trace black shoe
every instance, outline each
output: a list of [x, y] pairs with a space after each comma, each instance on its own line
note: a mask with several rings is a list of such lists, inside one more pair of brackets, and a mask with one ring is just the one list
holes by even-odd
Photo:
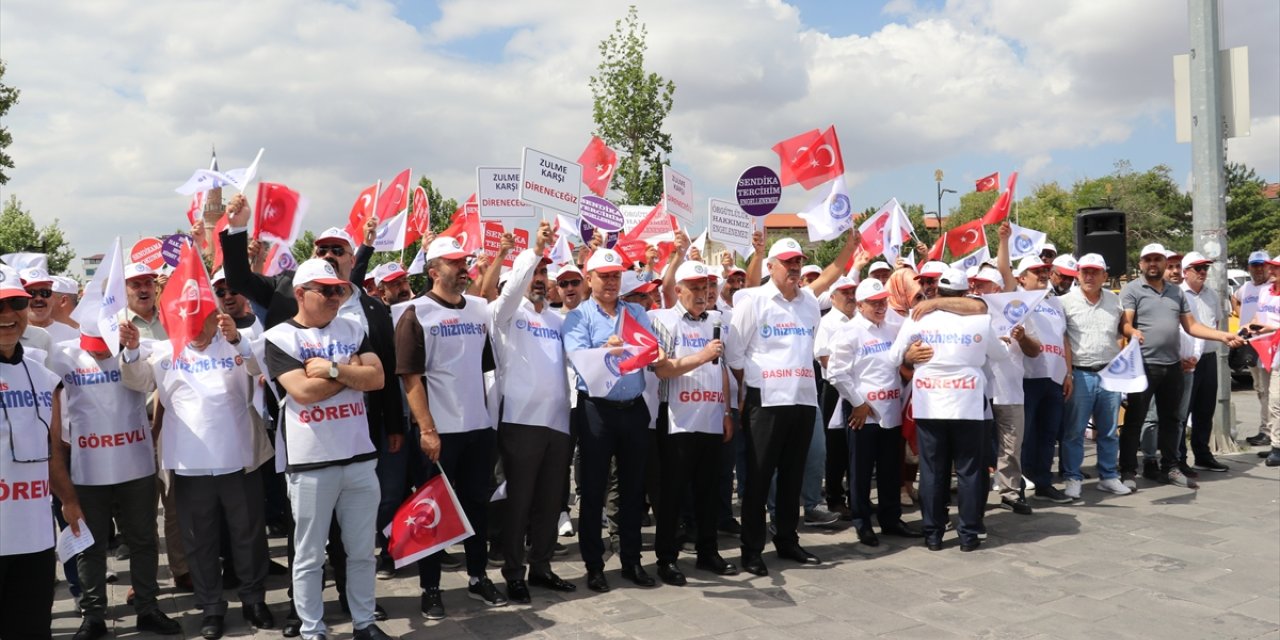
[[875, 547], [879, 545], [879, 538], [871, 528], [867, 527], [856, 531], [857, 538], [860, 543], [871, 547]]
[[396, 570], [394, 561], [390, 556], [380, 555], [377, 560], [376, 578], [379, 580], [386, 580], [393, 579], [396, 574]]
[[392, 637], [385, 633], [375, 624], [371, 624], [363, 629], [358, 629], [353, 632], [353, 640], [392, 640]]
[[291, 604], [290, 611], [286, 618], [282, 628], [282, 636], [287, 638], [292, 637], [298, 637], [300, 634], [301, 621], [295, 607]]
[[814, 555], [805, 550], [797, 544], [791, 546], [778, 549], [778, 557], [791, 560], [803, 564], [820, 564], [820, 560]]
[[278, 576], [289, 575], [290, 571], [288, 566], [279, 562], [273, 561], [268, 562], [268, 574]]
[[590, 590], [599, 593], [606, 593], [610, 591], [610, 587], [604, 574], [603, 570], [589, 570], [587, 574], [587, 585]]
[[1195, 479], [1199, 479], [1199, 475], [1185, 460], [1178, 463], [1178, 468], [1183, 474], [1189, 478]]
[[247, 604], [242, 607], [243, 617], [248, 624], [258, 629], [270, 629], [274, 628], [274, 619], [269, 609], [264, 602], [258, 602], [251, 605]]
[[742, 569], [756, 576], [767, 576], [769, 572], [760, 555], [754, 555], [748, 556], [744, 554], [742, 558]]
[[676, 562], [659, 562], [657, 565], [657, 574], [665, 584], [673, 586], [684, 586], [687, 582], [685, 575], [680, 570]]
[[[340, 610], [349, 618], [351, 618], [351, 613], [348, 601], [347, 600], [345, 594], [340, 594], [338, 602], [339, 602]], [[375, 603], [374, 612], [374, 621], [385, 621], [388, 619], [388, 615], [384, 609], [379, 605]]]
[[900, 520], [887, 526], [881, 525], [881, 533], [884, 535], [889, 535], [906, 538], [920, 538], [924, 537], [923, 532]]
[[1270, 444], [1270, 435], [1261, 432], [1245, 439], [1246, 443], [1252, 446], [1265, 446]]
[[523, 580], [517, 579], [507, 581], [506, 584], [507, 597], [510, 602], [521, 604], [530, 604], [531, 598], [527, 583]]
[[645, 571], [642, 566], [638, 565], [624, 566], [620, 574], [623, 578], [629, 580], [638, 586], [646, 588], [652, 587], [656, 585], [656, 580]]
[[492, 581], [486, 577], [480, 577], [478, 581], [468, 586], [468, 597], [482, 602], [489, 607], [497, 607], [504, 606], [509, 603], [506, 598], [500, 593]]
[[136, 625], [138, 631], [146, 631], [162, 635], [174, 635], [182, 633], [182, 626], [176, 621], [171, 619], [158, 609], [153, 609], [147, 613], [138, 615]]
[[1212, 456], [1205, 459], [1197, 458], [1194, 468], [1196, 469], [1217, 472], [1225, 472], [1229, 471], [1229, 467], [1217, 460]]
[[563, 579], [554, 573], [549, 571], [545, 573], [537, 573], [530, 571], [528, 578], [528, 584], [532, 586], [538, 586], [561, 592], [572, 592], [576, 590], [576, 585]]
[[931, 551], [940, 551], [942, 548], [942, 544], [941, 540], [932, 540], [926, 539], [926, 544], [927, 548]]
[[1051, 485], [1037, 485], [1033, 495], [1034, 499], [1048, 501], [1057, 504], [1068, 504], [1074, 500], [1065, 494], [1064, 492]]
[[1001, 498], [1000, 507], [1020, 515], [1031, 515], [1033, 510], [1022, 496], [1012, 499], [1007, 497]]
[[85, 618], [81, 625], [73, 637], [73, 640], [97, 640], [104, 637], [108, 634], [108, 629], [103, 621], [89, 618]]
[[207, 640], [218, 640], [223, 636], [224, 630], [224, 616], [220, 615], [208, 615], [203, 618], [200, 631], [201, 636]]
[[1146, 459], [1143, 463], [1143, 468], [1142, 475], [1145, 479], [1158, 482], [1160, 478], [1160, 469], [1158, 461], [1154, 459]]
[[718, 553], [711, 555], [699, 555], [695, 565], [697, 569], [709, 571], [718, 575], [725, 576], [737, 575], [739, 572], [737, 567], [723, 559]]
[[740, 524], [735, 518], [729, 518], [718, 525], [719, 532], [735, 536], [740, 536], [742, 529]]
[[389, 617], [387, 613], [382, 606], [375, 603], [374, 612], [374, 617], [373, 615], [375, 621], [386, 621]]
[[962, 542], [959, 549], [963, 552], [971, 552], [977, 550], [981, 545], [981, 541], [977, 540], [974, 540], [970, 542]]
[[1280, 448], [1272, 447], [1268, 456], [1265, 461], [1265, 466], [1271, 467], [1280, 466]]
[[568, 547], [557, 541], [553, 545], [553, 557], [559, 557], [567, 555], [569, 551]]
[[463, 561], [455, 555], [451, 554], [444, 550], [439, 552], [439, 561], [442, 569], [447, 570], [455, 570], [460, 569], [463, 565]]
[[426, 588], [421, 597], [420, 609], [424, 617], [429, 620], [442, 620], [447, 616], [442, 601], [441, 592], [439, 588]]

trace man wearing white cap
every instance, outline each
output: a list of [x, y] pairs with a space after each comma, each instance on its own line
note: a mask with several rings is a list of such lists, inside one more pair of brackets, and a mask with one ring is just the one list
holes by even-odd
[[[1194, 469], [1222, 472], [1229, 470], [1227, 466], [1216, 460], [1211, 451], [1209, 445], [1217, 399], [1217, 362], [1221, 346], [1196, 339], [1196, 347], [1199, 352], [1189, 388], [1184, 388], [1182, 416], [1189, 415], [1191, 420], [1190, 446], [1194, 459]], [[1181, 265], [1184, 276], [1181, 288], [1198, 323], [1210, 327], [1216, 327], [1223, 318], [1223, 306], [1212, 288], [1206, 287], [1207, 277], [1213, 261], [1196, 251], [1190, 251], [1183, 257]], [[1185, 440], [1181, 440], [1181, 463], [1186, 464], [1187, 460]], [[1180, 422], [1185, 425], [1185, 418]]]
[[1071, 254], [1063, 254], [1054, 258], [1050, 275], [1050, 283], [1053, 296], [1063, 296], [1075, 286], [1078, 273], [1077, 260]]
[[838, 421], [840, 430], [848, 429], [846, 450], [840, 453], [846, 457], [849, 474], [849, 507], [858, 541], [869, 546], [878, 546], [879, 540], [871, 526], [871, 483], [874, 474], [879, 500], [876, 512], [883, 534], [920, 538], [920, 532], [903, 523], [900, 493], [904, 441], [901, 428], [903, 394], [898, 362], [892, 359], [891, 349], [899, 328], [886, 322], [889, 292], [878, 279], [869, 278], [858, 285], [855, 294], [858, 312], [851, 321], [842, 325], [832, 341], [831, 351], [826, 363], [828, 381], [842, 399]]
[[[1246, 327], [1257, 314], [1257, 305], [1261, 294], [1271, 286], [1268, 263], [1272, 258], [1266, 251], [1258, 250], [1249, 254], [1247, 268], [1250, 279], [1238, 287], [1231, 295], [1232, 311], [1239, 319], [1240, 326]], [[1259, 401], [1260, 411], [1260, 419], [1258, 433], [1245, 439], [1247, 443], [1254, 446], [1267, 446], [1270, 442], [1270, 434], [1268, 426], [1269, 384], [1271, 373], [1258, 363], [1250, 368], [1251, 379]]]
[[726, 359], [733, 375], [738, 378], [744, 430], [747, 436], [748, 479], [742, 507], [742, 568], [755, 575], [767, 575], [768, 570], [761, 557], [765, 541], [765, 505], [770, 483], [776, 473], [776, 533], [773, 542], [779, 557], [806, 564], [819, 564], [819, 559], [800, 546], [796, 529], [805, 460], [813, 434], [818, 404], [813, 363], [813, 339], [820, 317], [817, 299], [841, 274], [843, 264], [850, 258], [857, 243], [856, 233], [848, 239], [839, 256], [808, 287], [802, 284], [801, 269], [805, 256], [798, 242], [788, 237], [774, 242], [767, 257], [770, 281], [758, 287], [742, 290], [736, 295], [727, 343]]
[[22, 271], [22, 278], [25, 289], [32, 296], [29, 308], [30, 324], [48, 331], [53, 344], [69, 340], [78, 340], [79, 332], [71, 326], [55, 321], [53, 314], [55, 308], [61, 301], [63, 295], [55, 290], [62, 287], [42, 268], [31, 268]]
[[868, 277], [878, 280], [883, 284], [887, 284], [888, 279], [892, 272], [892, 267], [886, 262], [882, 261], [878, 261], [871, 264], [868, 270]]
[[815, 265], [805, 265], [801, 270], [801, 279], [803, 280], [805, 285], [810, 284], [820, 276], [823, 270], [822, 267]]
[[412, 299], [413, 293], [409, 281], [407, 272], [398, 262], [388, 262], [374, 268], [373, 276], [378, 295], [388, 307]]
[[1102, 388], [1100, 372], [1119, 354], [1124, 322], [1124, 315], [1119, 296], [1106, 288], [1107, 266], [1102, 255], [1092, 253], [1081, 256], [1077, 264], [1079, 285], [1060, 298], [1065, 313], [1068, 340], [1073, 358], [1071, 375], [1073, 392], [1066, 404], [1060, 457], [1066, 482], [1083, 483], [1084, 434], [1087, 426], [1092, 425], [1097, 453], [1096, 463], [1100, 478], [1098, 490], [1119, 495], [1128, 495], [1134, 488], [1122, 483], [1117, 465], [1119, 450], [1117, 431], [1118, 413], [1122, 397], [1120, 393]]
[[1120, 463], [1123, 480], [1133, 480], [1136, 476], [1141, 425], [1153, 398], [1156, 404], [1159, 423], [1157, 436], [1160, 455], [1158, 482], [1187, 487], [1192, 483], [1178, 467], [1179, 437], [1182, 431], [1178, 423], [1183, 382], [1179, 344], [1179, 329], [1185, 330], [1191, 337], [1228, 343], [1231, 347], [1244, 344], [1238, 336], [1208, 327], [1197, 321], [1182, 291], [1165, 280], [1165, 249], [1159, 244], [1149, 244], [1140, 251], [1141, 278], [1127, 283], [1120, 293], [1126, 320], [1124, 332], [1127, 338], [1139, 340], [1148, 386], [1143, 392], [1129, 394], [1121, 440]]
[[[576, 382], [578, 409], [583, 415], [579, 437], [582, 495], [579, 514], [579, 540], [582, 556], [587, 569], [587, 587], [596, 592], [607, 592], [610, 588], [603, 572], [603, 545], [601, 537], [601, 514], [608, 484], [610, 459], [616, 455], [617, 484], [620, 502], [618, 520], [622, 577], [642, 587], [654, 586], [655, 580], [642, 569], [640, 531], [643, 508], [645, 471], [651, 437], [648, 429], [651, 417], [643, 396], [646, 384], [644, 371], [634, 371], [621, 377], [604, 397], [589, 396], [585, 380], [579, 375]], [[624, 312], [647, 331], [653, 331], [645, 308], [619, 299], [622, 273], [625, 269], [621, 256], [611, 249], [597, 249], [586, 263], [591, 296], [566, 316], [563, 328], [563, 341], [566, 352], [603, 347], [620, 347], [625, 343], [620, 336]]]
[[733, 437], [733, 420], [728, 406], [729, 378], [721, 357], [724, 349], [718, 336], [722, 320], [719, 312], [706, 310], [716, 294], [706, 266], [698, 261], [684, 261], [675, 272], [676, 299], [673, 307], [648, 312], [664, 358], [654, 370], [659, 380], [658, 452], [662, 474], [656, 510], [657, 529], [655, 549], [658, 576], [667, 584], [682, 586], [687, 580], [677, 564], [678, 553], [677, 530], [685, 495], [692, 489], [697, 536], [697, 567], [721, 575], [736, 575], [738, 568], [722, 559], [717, 548], [717, 485], [723, 445]]
[[80, 286], [76, 280], [65, 276], [53, 276], [52, 316], [54, 321], [67, 325], [78, 330], [78, 324], [71, 316], [77, 306]]
[[[420, 448], [449, 480], [469, 521], [478, 533], [464, 541], [466, 567], [469, 578], [468, 595], [490, 607], [507, 605], [507, 600], [486, 575], [487, 510], [490, 493], [490, 475], [493, 470], [496, 435], [485, 401], [484, 372], [494, 368], [488, 344], [489, 309], [486, 299], [465, 294], [471, 282], [466, 263], [468, 254], [456, 238], [438, 235], [425, 252], [426, 273], [432, 281], [432, 289], [413, 301], [396, 326], [396, 371], [403, 383], [410, 410], [420, 434]], [[418, 561], [421, 611], [429, 619], [442, 619], [446, 615], [440, 589], [441, 558], [437, 552]]]
[[322, 594], [326, 544], [334, 518], [340, 525], [346, 565], [345, 595], [351, 611], [356, 638], [378, 640], [388, 637], [375, 625], [375, 525], [380, 492], [375, 470], [377, 450], [371, 440], [364, 394], [381, 388], [386, 383], [381, 363], [362, 327], [355, 321], [338, 315], [344, 299], [352, 294], [351, 285], [324, 259], [314, 258], [303, 262], [292, 276], [295, 316], [266, 330], [265, 360], [268, 376], [283, 399], [280, 414], [284, 458], [295, 526], [295, 546], [292, 566], [294, 603], [301, 623], [299, 631], [306, 638], [324, 637], [327, 631], [322, 619], [324, 606]]
[[[839, 422], [833, 423], [832, 419], [839, 406], [839, 394], [827, 381], [827, 361], [833, 350], [835, 337], [843, 326], [859, 313], [855, 295], [858, 284], [847, 276], [841, 276], [827, 292], [830, 296], [831, 308], [821, 319], [814, 340], [814, 357], [819, 362], [820, 386], [820, 430], [814, 436], [824, 438], [823, 449], [827, 509], [821, 509], [817, 503], [812, 505], [806, 504], [806, 523], [821, 519], [826, 524], [832, 524], [835, 519], [831, 515], [848, 518], [850, 514], [847, 497], [843, 488], [844, 478], [848, 471], [848, 448], [845, 430]], [[811, 505], [816, 513], [809, 513]], [[822, 488], [816, 487], [815, 493], [820, 492]]]
[[1058, 254], [1056, 247], [1053, 243], [1045, 242], [1042, 246], [1041, 251], [1038, 256], [1043, 263], [1050, 266], [1056, 258]]
[[0, 476], [5, 482], [5, 499], [0, 501], [0, 638], [50, 638], [55, 587], [55, 528], [51, 513], [50, 492], [61, 500], [63, 515], [76, 536], [84, 534], [78, 522], [85, 518], [67, 470], [68, 463], [63, 446], [54, 446], [53, 435], [61, 430], [61, 407], [55, 391], [60, 382], [58, 376], [34, 360], [26, 359], [20, 339], [28, 323], [29, 294], [23, 289], [18, 273], [8, 265], [0, 265], [0, 379], [8, 388], [22, 391], [5, 396], [21, 396], [30, 400], [4, 403], [4, 420], [0, 421]]
[[925, 300], [931, 300], [938, 297], [938, 280], [944, 271], [948, 270], [948, 265], [938, 261], [929, 261], [924, 264], [914, 278], [920, 287], [920, 292]]
[[[1268, 260], [1267, 265], [1271, 284], [1260, 292], [1256, 312], [1253, 319], [1247, 326], [1250, 335], [1256, 335], [1270, 333], [1280, 330], [1280, 256]], [[1276, 373], [1280, 365], [1280, 350], [1277, 351], [1272, 362], [1272, 370], [1269, 380], [1269, 405], [1267, 411], [1271, 450], [1258, 453], [1259, 457], [1266, 457], [1265, 465], [1271, 467], [1280, 466], [1280, 374]]]

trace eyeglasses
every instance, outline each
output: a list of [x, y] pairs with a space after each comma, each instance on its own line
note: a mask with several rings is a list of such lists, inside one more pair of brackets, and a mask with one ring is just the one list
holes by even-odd
[[0, 311], [6, 306], [13, 311], [21, 311], [27, 309], [30, 303], [30, 298], [20, 297], [9, 297], [11, 298], [0, 299]]
[[346, 291], [346, 287], [339, 285], [324, 285], [320, 287], [303, 287], [305, 291], [308, 291], [320, 294], [326, 298], [341, 297]]
[[336, 257], [341, 257], [345, 255], [347, 251], [346, 247], [341, 245], [317, 245], [315, 248], [315, 253], [316, 257], [323, 257], [327, 254]]
[[227, 288], [217, 288], [214, 292], [216, 297], [220, 299], [226, 297], [237, 295], [237, 292]]
[[1210, 267], [1211, 266], [1207, 265], [1196, 265], [1189, 267], [1189, 269], [1197, 272], [1204, 273], [1209, 271]]
[[49, 288], [43, 288], [39, 289], [27, 289], [27, 293], [29, 293], [33, 298], [38, 297], [48, 299], [53, 295], [53, 291]]
[[36, 417], [44, 426], [46, 430], [45, 437], [41, 439], [45, 446], [42, 454], [34, 451], [29, 453], [25, 451], [20, 457], [17, 443], [14, 438], [14, 428], [8, 412], [6, 403], [0, 402], [0, 408], [3, 408], [3, 414], [9, 437], [9, 442], [13, 459], [17, 463], [31, 463], [44, 462], [51, 459], [52, 445], [48, 436], [51, 429], [48, 422], [40, 415], [39, 404], [39, 395], [36, 391], [30, 372], [24, 359], [23, 367], [27, 377]]
[[582, 284], [582, 279], [573, 279], [571, 280], [562, 280], [557, 282], [558, 286], [562, 288], [566, 288], [577, 287]]

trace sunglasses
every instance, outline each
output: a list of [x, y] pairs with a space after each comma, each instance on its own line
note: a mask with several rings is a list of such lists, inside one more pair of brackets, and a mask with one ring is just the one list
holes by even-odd
[[1210, 265], [1196, 265], [1188, 268], [1191, 270], [1202, 273], [1208, 272], [1210, 269]]
[[237, 292], [226, 288], [216, 288], [214, 292], [216, 297], [220, 299], [226, 297], [237, 295]]
[[316, 257], [323, 257], [326, 255], [331, 255], [335, 257], [341, 257], [345, 255], [347, 251], [346, 247], [341, 245], [317, 245], [315, 248], [315, 253]]
[[30, 303], [30, 298], [18, 297], [9, 297], [11, 298], [0, 299], [0, 309], [2, 309], [6, 306], [13, 311], [21, 311], [27, 309]]
[[580, 286], [582, 283], [582, 279], [573, 279], [571, 280], [565, 280], [557, 282], [558, 286], [562, 288], [568, 288]]
[[51, 297], [53, 293], [52, 289], [46, 288], [39, 289], [28, 289], [27, 291], [33, 298], [36, 297], [47, 299]]
[[324, 285], [320, 287], [304, 287], [304, 290], [320, 294], [326, 298], [340, 297], [345, 293], [346, 289], [344, 286], [338, 285]]

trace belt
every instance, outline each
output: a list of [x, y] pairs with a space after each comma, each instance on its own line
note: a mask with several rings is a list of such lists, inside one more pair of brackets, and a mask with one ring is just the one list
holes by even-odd
[[1095, 366], [1072, 366], [1073, 369], [1087, 372], [1096, 373], [1104, 369], [1108, 365], [1097, 365]]
[[618, 401], [595, 397], [588, 396], [588, 400], [599, 405], [617, 410], [623, 410], [628, 409], [643, 401], [643, 396], [638, 396], [631, 399]]

